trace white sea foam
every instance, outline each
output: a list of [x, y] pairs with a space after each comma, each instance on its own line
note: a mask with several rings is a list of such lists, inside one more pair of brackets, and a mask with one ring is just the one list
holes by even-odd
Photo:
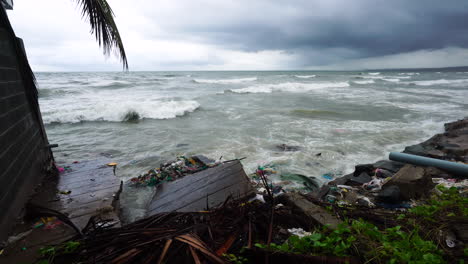
[[257, 79], [257, 77], [253, 77], [249, 78], [245, 78], [227, 79], [194, 79], [194, 82], [199, 83], [218, 84], [230, 84], [239, 83], [256, 81]]
[[412, 83], [421, 86], [441, 85], [455, 86], [459, 86], [460, 84], [464, 84], [468, 83], [468, 79], [462, 79], [450, 80], [444, 79], [440, 79], [438, 80], [434, 80], [418, 81], [410, 82]]
[[409, 72], [405, 73], [400, 73], [397, 75], [420, 75], [420, 73], [418, 72]]
[[390, 82], [400, 82], [400, 79], [396, 78], [383, 78], [382, 80]]
[[306, 78], [304, 79], [310, 78], [314, 78], [317, 76], [315, 75], [293, 75], [297, 78]]
[[111, 100], [102, 100], [91, 103], [73, 104], [62, 105], [59, 107], [47, 107], [43, 110], [45, 123], [75, 123], [83, 121], [111, 121], [116, 122], [125, 121], [125, 116], [130, 112], [136, 112], [140, 118], [161, 119], [168, 119], [175, 118], [194, 111], [200, 106], [199, 103], [193, 100], [179, 101], [155, 101], [151, 100], [138, 102], [133, 101], [115, 102]]
[[380, 72], [370, 72], [367, 74], [375, 76], [376, 75], [380, 75]]
[[370, 79], [382, 79], [386, 77], [382, 76], [364, 76], [361, 78]]
[[348, 82], [338, 82], [316, 83], [296, 83], [286, 82], [288, 83], [272, 84], [256, 85], [238, 89], [231, 89], [232, 92], [237, 93], [271, 93], [275, 91], [290, 92], [304, 92], [321, 89], [332, 88], [342, 88], [350, 86]]
[[368, 84], [375, 83], [375, 81], [373, 80], [365, 80], [361, 81], [353, 81], [354, 83], [359, 84]]

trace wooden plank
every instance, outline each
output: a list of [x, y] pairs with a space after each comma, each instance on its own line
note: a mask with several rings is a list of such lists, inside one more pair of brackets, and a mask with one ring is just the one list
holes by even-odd
[[208, 206], [212, 208], [222, 204], [229, 195], [236, 197], [244, 197], [253, 193], [253, 189], [243, 168], [239, 161], [227, 163], [190, 175], [184, 177], [172, 182], [165, 183], [159, 186], [149, 206], [148, 215], [152, 215], [163, 212], [180, 211], [187, 212], [205, 210], [208, 200]]
[[110, 161], [105, 158], [95, 160], [79, 162], [69, 165], [70, 171], [61, 174], [58, 183], [58, 190], [65, 191], [71, 191], [69, 195], [63, 194], [58, 194], [58, 200], [54, 200], [47, 203], [47, 207], [57, 210], [68, 215], [73, 222], [82, 227], [86, 224], [90, 217], [97, 215], [106, 215], [112, 219], [119, 220], [116, 213], [117, 209], [113, 207], [114, 200], [121, 190], [121, 182], [113, 173], [113, 168], [105, 165]]

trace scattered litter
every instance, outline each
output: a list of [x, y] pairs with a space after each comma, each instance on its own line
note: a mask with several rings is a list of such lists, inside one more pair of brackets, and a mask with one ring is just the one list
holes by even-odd
[[58, 192], [61, 194], [68, 195], [71, 193], [71, 190], [63, 190]]
[[343, 189], [345, 189], [357, 191], [358, 189], [354, 187], [346, 185], [337, 185], [336, 187]]
[[7, 241], [7, 244], [12, 244], [24, 238], [30, 234], [33, 230], [32, 229], [18, 234], [15, 236], [10, 236]]
[[292, 229], [288, 229], [288, 231], [291, 235], [295, 235], [302, 238], [302, 237], [307, 236], [309, 236], [313, 234], [310, 232], [308, 232], [301, 228], [290, 228]]
[[451, 232], [449, 232], [446, 237], [446, 240], [445, 240], [448, 247], [453, 248], [456, 246], [456, 239], [455, 235]]
[[363, 184], [363, 188], [372, 191], [376, 191], [381, 190], [382, 186], [384, 182], [384, 180], [374, 177], [373, 178], [370, 182]]
[[375, 204], [371, 202], [369, 198], [364, 196], [359, 196], [356, 202], [360, 205], [363, 205], [367, 207], [372, 208], [376, 206]]
[[75, 164], [79, 163], [79, 161], [73, 161], [73, 164]]
[[322, 177], [328, 180], [333, 180], [334, 176], [334, 174], [332, 173], [326, 173], [322, 175]]
[[130, 182], [135, 186], [155, 186], [163, 182], [172, 181], [178, 178], [204, 170], [216, 166], [220, 163], [200, 155], [187, 158], [183, 156], [179, 156], [175, 161], [161, 164], [160, 168], [155, 168], [150, 170], [144, 174], [130, 179]]
[[453, 179], [435, 178], [432, 179], [434, 183], [441, 185], [448, 188], [454, 187], [460, 190], [468, 189], [468, 179], [461, 180]]

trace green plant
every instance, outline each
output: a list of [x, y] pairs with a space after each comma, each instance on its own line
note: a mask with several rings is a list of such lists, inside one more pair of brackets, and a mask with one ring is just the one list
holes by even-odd
[[432, 241], [427, 241], [421, 238], [416, 229], [411, 232], [402, 231], [400, 226], [380, 230], [374, 225], [368, 222], [360, 220], [353, 220], [349, 225], [345, 223], [341, 224], [334, 231], [327, 228], [321, 230], [317, 230], [308, 236], [300, 237], [294, 235], [289, 237], [283, 244], [276, 244], [272, 243], [269, 247], [262, 244], [255, 244], [255, 246], [276, 251], [299, 254], [346, 256], [354, 255], [363, 257], [365, 261], [381, 263], [383, 262], [394, 263], [444, 263], [442, 253]]
[[223, 254], [223, 255], [230, 263], [239, 264], [243, 264], [248, 262], [248, 259], [244, 257], [240, 256], [236, 256], [235, 254]]
[[438, 222], [438, 217], [436, 216], [445, 217], [452, 217], [459, 216], [468, 217], [468, 198], [464, 197], [460, 195], [458, 189], [454, 187], [449, 188], [439, 185], [436, 188], [442, 193], [439, 195], [434, 195], [422, 205], [416, 206], [410, 209], [409, 208], [409, 212], [417, 216], [421, 216], [424, 220], [432, 222]]
[[69, 254], [75, 252], [81, 246], [80, 242], [73, 241], [69, 241], [62, 244], [55, 246], [49, 246], [43, 247], [39, 249], [39, 253], [42, 259], [39, 263], [53, 263], [54, 258], [59, 255], [62, 254]]

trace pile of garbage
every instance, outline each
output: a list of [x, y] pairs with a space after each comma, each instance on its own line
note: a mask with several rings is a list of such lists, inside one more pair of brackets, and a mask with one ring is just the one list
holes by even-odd
[[135, 187], [144, 186], [156, 186], [161, 183], [174, 180], [185, 176], [191, 174], [205, 170], [216, 166], [220, 164], [220, 162], [217, 162], [202, 155], [197, 155], [190, 157], [180, 156], [176, 158], [176, 160], [162, 164], [157, 168], [150, 169], [147, 173], [131, 178], [130, 181]]
[[261, 179], [260, 175], [265, 175], [267, 178], [271, 189], [276, 193], [291, 191], [299, 191], [305, 193], [316, 191], [319, 189], [320, 184], [318, 180], [314, 177], [303, 175], [304, 174], [285, 172], [281, 171], [280, 167], [273, 163], [269, 163], [262, 166], [258, 166], [255, 172], [250, 174], [249, 177], [251, 180], [254, 187], [257, 187], [257, 189], [260, 193], [264, 193], [263, 183]]

